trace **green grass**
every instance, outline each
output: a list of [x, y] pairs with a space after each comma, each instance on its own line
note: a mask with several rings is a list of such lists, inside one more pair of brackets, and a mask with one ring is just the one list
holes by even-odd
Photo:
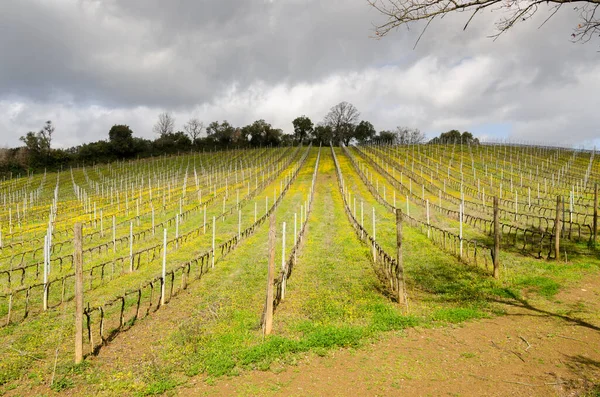
[[[264, 274], [251, 282], [245, 263], [254, 261], [255, 253], [242, 249], [227, 260], [242, 266], [245, 288], [258, 290], [253, 299], [248, 292], [232, 291], [227, 293], [229, 307], [220, 306], [216, 325], [193, 321], [173, 334], [164, 360], [182, 367], [185, 374], [191, 376], [203, 373], [210, 378], [226, 375], [235, 375], [245, 369], [268, 370], [274, 362], [291, 363], [299, 353], [312, 352], [321, 356], [334, 348], [347, 347], [356, 348], [371, 340], [379, 338], [382, 332], [399, 331], [410, 327], [452, 324], [489, 317], [502, 312], [493, 302], [499, 298], [513, 299], [519, 297], [521, 290], [528, 288], [543, 297], [551, 297], [558, 291], [559, 283], [548, 277], [521, 277], [518, 281], [492, 279], [485, 269], [460, 264], [454, 257], [441, 252], [423, 235], [409, 228], [405, 228], [405, 263], [410, 297], [418, 300], [409, 316], [398, 306], [380, 293], [379, 282], [369, 263], [369, 249], [359, 243], [343, 212], [342, 199], [338, 192], [331, 158], [324, 152], [308, 235], [289, 283], [286, 299], [275, 312], [275, 335], [262, 339], [258, 321], [260, 310], [249, 310], [250, 305], [239, 306], [239, 301], [257, 302], [262, 309]], [[378, 209], [378, 235], [386, 246], [393, 246], [394, 232], [392, 217], [370, 197], [346, 163], [343, 171], [347, 182], [353, 185], [355, 193]], [[260, 232], [262, 243], [250, 243], [261, 253], [256, 257], [265, 258], [265, 233]], [[548, 265], [548, 272], [556, 272], [555, 265]], [[186, 359], [182, 362], [178, 359], [185, 351]], [[565, 278], [572, 277], [567, 271]], [[212, 287], [222, 290], [221, 285]]]
[[529, 276], [518, 279], [514, 286], [534, 292], [546, 298], [551, 298], [558, 293], [561, 285], [554, 280], [548, 277], [540, 276]]
[[487, 317], [487, 315], [478, 309], [472, 308], [459, 307], [457, 308], [446, 308], [438, 309], [433, 312], [432, 317], [434, 321], [440, 321], [448, 323], [460, 323], [471, 319], [475, 319]]
[[[263, 339], [259, 321], [264, 299], [265, 268], [255, 264], [264, 262], [266, 255], [266, 226], [247, 242], [252, 249], [241, 248], [226, 259], [214, 273], [222, 273], [199, 287], [199, 292], [205, 299], [196, 307], [196, 316], [188, 321], [168, 338], [162, 356], [163, 370], [172, 375], [172, 368], [179, 368], [187, 377], [203, 373], [210, 378], [226, 375], [235, 375], [244, 369], [268, 370], [276, 362], [288, 363], [296, 361], [298, 353], [312, 352], [321, 355], [334, 348], [361, 346], [365, 341], [377, 338], [381, 331], [401, 330], [419, 324], [420, 319], [402, 314], [400, 308], [381, 295], [375, 287], [378, 281], [367, 260], [368, 249], [359, 244], [342, 211], [341, 202], [331, 171], [333, 163], [325, 151], [322, 156], [321, 171], [325, 176], [320, 175], [308, 234], [289, 283], [285, 299], [276, 311], [274, 335]], [[302, 199], [312, 173], [313, 158], [277, 212], [278, 224], [291, 217], [298, 200]], [[310, 229], [317, 219], [327, 226]], [[335, 237], [331, 233], [332, 229], [336, 230]], [[335, 244], [331, 244], [331, 238], [335, 238]], [[237, 287], [242, 281], [244, 288]], [[210, 319], [205, 315], [213, 312]], [[323, 249], [326, 244], [330, 251]]]
[[[54, 351], [57, 341], [61, 342], [59, 352], [59, 365], [72, 361], [72, 301], [58, 309], [32, 316], [23, 323], [12, 324], [7, 327], [0, 328], [0, 338], [2, 342], [0, 366], [0, 387], [9, 388], [26, 372], [37, 374], [42, 378], [44, 383], [48, 384], [53, 364]], [[155, 260], [155, 266], [146, 266], [131, 274], [126, 275], [93, 291], [86, 291], [86, 301], [93, 305], [111, 298], [130, 288], [136, 288], [142, 281], [159, 273], [159, 260]], [[168, 268], [177, 263], [187, 260], [193, 255], [209, 248], [209, 238], [201, 236], [197, 239], [180, 245], [179, 249], [170, 253], [168, 257]], [[237, 233], [237, 216], [229, 216], [217, 225], [217, 244]], [[280, 180], [287, 171], [286, 169], [279, 177], [258, 196], [259, 203], [264, 203], [264, 194], [271, 196], [275, 187], [279, 192]], [[254, 202], [250, 201], [243, 208], [243, 226], [253, 223]], [[180, 234], [190, 227], [197, 227], [197, 219], [189, 218], [180, 228]], [[41, 306], [36, 295], [30, 301], [30, 308]], [[105, 332], [109, 332], [113, 323], [117, 320], [113, 319], [105, 324]], [[235, 204], [235, 195], [231, 194], [226, 207]], [[212, 210], [220, 212], [221, 203], [217, 203]], [[95, 262], [100, 262], [107, 259], [96, 256]], [[57, 387], [65, 387], [69, 384], [61, 381]], [[133, 300], [126, 300], [127, 308], [133, 304]], [[64, 375], [70, 377], [78, 375], [73, 373]], [[259, 217], [262, 213], [260, 204]], [[64, 335], [62, 339], [57, 337], [62, 334]], [[112, 258], [112, 251], [108, 256]], [[210, 227], [206, 230], [210, 233]], [[86, 263], [86, 267], [92, 264]], [[68, 313], [67, 317], [62, 313]]]
[[174, 388], [180, 383], [170, 375], [169, 372], [163, 370], [154, 362], [152, 362], [145, 367], [143, 378], [145, 382], [145, 387], [136, 393], [141, 396], [156, 395], [161, 395]]
[[[4, 342], [0, 364], [0, 393], [19, 386], [27, 372], [26, 385], [47, 385], [57, 336], [63, 333], [70, 346], [62, 350], [52, 390], [57, 392], [73, 388], [92, 394], [157, 395], [168, 393], [198, 374], [209, 385], [222, 376], [235, 376], [246, 370], [276, 370], [295, 363], [307, 354], [325, 355], [338, 348], [362, 348], [367, 344], [411, 327], [440, 327], [502, 314], [504, 308], [499, 302], [542, 304], [545, 310], [557, 312], [553, 300], [559, 292], [598, 270], [598, 260], [585, 254], [585, 244], [567, 263], [534, 259], [504, 250], [501, 255], [501, 280], [491, 278], [489, 269], [464, 264], [435, 246], [424, 235], [409, 227], [404, 228], [404, 261], [410, 311], [390, 300], [372, 267], [369, 248], [360, 243], [346, 217], [329, 148], [323, 148], [313, 208], [304, 242], [288, 284], [286, 296], [275, 312], [273, 334], [263, 338], [260, 323], [265, 297], [268, 222], [187, 290], [167, 304], [176, 320], [159, 323], [152, 316], [138, 321], [144, 326], [161, 327], [160, 335], [148, 340], [138, 357], [129, 360], [135, 363], [125, 370], [104, 365], [102, 358], [87, 360], [80, 366], [68, 365], [73, 356], [70, 350], [72, 318], [56, 310], [0, 330], [0, 341]], [[357, 199], [365, 202], [365, 226], [371, 231], [371, 209], [375, 207], [377, 220], [377, 240], [388, 253], [395, 252], [395, 217], [375, 201], [345, 157], [337, 150], [346, 183]], [[317, 151], [313, 149], [304, 168], [276, 212], [277, 226], [276, 269], [281, 265], [281, 223], [287, 221], [287, 258], [292, 246], [294, 217], [308, 193]], [[158, 266], [99, 289], [89, 297], [98, 302], [138, 283], [140, 279], [157, 273]], [[182, 246], [168, 258], [176, 263], [207, 247], [209, 238], [203, 236]], [[223, 241], [237, 231], [237, 219], [234, 215], [219, 223], [217, 241]], [[259, 195], [259, 217], [264, 209], [264, 195], [272, 202], [273, 187], [279, 189], [278, 179]], [[244, 224], [252, 223], [253, 201], [244, 208]], [[181, 230], [194, 227], [198, 217], [189, 220]], [[477, 356], [467, 351], [460, 356], [466, 360]], [[423, 211], [415, 206], [414, 213], [422, 215]], [[218, 213], [220, 203], [211, 210]], [[388, 199], [392, 191], [388, 184]]]
[[67, 377], [64, 376], [60, 378], [54, 381], [54, 382], [50, 387], [53, 391], [58, 392], [72, 388], [74, 385], [74, 381], [71, 379]]
[[379, 303], [373, 306], [372, 311], [372, 324], [371, 328], [375, 331], [397, 331], [416, 326], [424, 321], [414, 316], [408, 316], [400, 314], [395, 308]]

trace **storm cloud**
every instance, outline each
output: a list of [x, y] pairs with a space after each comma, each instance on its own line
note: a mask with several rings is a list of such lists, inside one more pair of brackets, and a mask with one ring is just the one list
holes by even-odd
[[499, 12], [482, 13], [466, 31], [462, 30], [468, 14], [451, 15], [431, 25], [414, 50], [422, 26], [399, 30], [381, 40], [374, 39], [373, 24], [381, 17], [362, 0], [202, 0], [5, 0], [0, 3], [0, 136], [4, 145], [17, 146], [19, 137], [50, 119], [56, 124], [55, 144], [64, 147], [105, 138], [112, 124], [129, 124], [137, 136], [152, 137], [152, 127], [159, 111], [173, 112], [178, 130], [192, 116], [207, 122], [226, 119], [239, 126], [261, 118], [290, 133], [292, 120], [303, 113], [319, 122], [331, 106], [341, 101], [352, 102], [379, 131], [401, 125], [419, 128], [431, 136], [452, 128], [471, 131], [486, 138], [588, 146], [599, 143], [597, 97], [600, 87], [597, 41], [583, 45], [570, 42], [570, 34], [579, 21], [576, 13], [565, 8], [539, 29], [549, 10], [541, 10], [533, 19], [519, 25], [493, 42], [491, 38]]

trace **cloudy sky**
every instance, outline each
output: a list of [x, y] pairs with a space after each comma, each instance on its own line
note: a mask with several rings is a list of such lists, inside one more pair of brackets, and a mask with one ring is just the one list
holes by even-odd
[[349, 101], [379, 130], [402, 126], [417, 127], [431, 136], [450, 129], [468, 130], [481, 137], [580, 146], [600, 145], [600, 83], [599, 40], [584, 45], [570, 42], [570, 34], [579, 21], [576, 13], [565, 8], [541, 28], [537, 28], [549, 14], [543, 8], [532, 20], [520, 24], [494, 42], [488, 36], [495, 33], [493, 22], [502, 15], [499, 11], [484, 13], [465, 31], [461, 29], [469, 15], [451, 15], [433, 24], [413, 51], [419, 28], [401, 29], [380, 40], [373, 39], [373, 27], [382, 17], [362, 0], [0, 0], [0, 144], [13, 147], [28, 130], [38, 130], [49, 118], [56, 126], [55, 145], [65, 147], [106, 138], [112, 124], [128, 124], [137, 136], [153, 138], [152, 127], [159, 113], [167, 110], [175, 116], [177, 130], [192, 116], [206, 122], [225, 119], [239, 127], [261, 118], [290, 133], [292, 120], [303, 113], [317, 123], [339, 101]]

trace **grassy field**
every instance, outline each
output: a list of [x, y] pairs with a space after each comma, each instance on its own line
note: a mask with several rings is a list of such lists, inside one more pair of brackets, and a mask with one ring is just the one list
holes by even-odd
[[[218, 255], [216, 265], [169, 300], [167, 304], [128, 325], [81, 364], [73, 365], [73, 303], [69, 299], [47, 311], [41, 310], [39, 296], [32, 302], [37, 308], [33, 315], [0, 328], [0, 395], [70, 394], [75, 395], [153, 395], [173, 392], [211, 394], [211, 389], [196, 390], [197, 379], [209, 386], [254, 370], [277, 372], [296, 365], [310, 355], [327, 356], [341, 348], [362, 350], [411, 328], [425, 329], [446, 327], [476, 319], [502, 317], [510, 306], [538, 309], [580, 321], [595, 323], [599, 316], [595, 311], [582, 320], [577, 312], [561, 313], [559, 294], [598, 274], [599, 256], [587, 239], [564, 238], [567, 256], [558, 261], [536, 256], [512, 246], [510, 236], [503, 236], [500, 279], [492, 278], [489, 266], [468, 264], [427, 237], [426, 229], [404, 226], [403, 253], [409, 306], [399, 305], [389, 294], [372, 261], [371, 247], [360, 241], [347, 216], [330, 147], [322, 147], [306, 234], [298, 251], [285, 296], [275, 311], [273, 335], [264, 337], [260, 323], [266, 296], [268, 239], [268, 222], [261, 222], [225, 256]], [[150, 208], [155, 207], [157, 224], [190, 210], [178, 228], [179, 236], [190, 232], [190, 238], [171, 242], [167, 256], [169, 270], [211, 249], [212, 217], [216, 216], [216, 246], [236, 236], [241, 223], [241, 231], [249, 227], [269, 209], [289, 181], [290, 185], [273, 211], [277, 222], [276, 269], [281, 269], [281, 258], [289, 258], [294, 241], [294, 222], [305, 212], [319, 149], [305, 147], [238, 151], [223, 156], [217, 153], [95, 167], [89, 170], [74, 170], [73, 179], [61, 173], [59, 201], [53, 200], [56, 175], [36, 176], [4, 182], [7, 193], [46, 185], [37, 203], [39, 215], [58, 202], [55, 230], [67, 230], [77, 219], [95, 223], [93, 208], [77, 197], [73, 184], [84, 186], [89, 195], [109, 214], [118, 214], [118, 235], [128, 236], [130, 223], [134, 223], [134, 233], [151, 228]], [[466, 214], [489, 218], [489, 210], [474, 203], [485, 201], [477, 191], [478, 172], [487, 179], [489, 197], [512, 178], [513, 189], [526, 200], [528, 187], [556, 175], [554, 185], [532, 205], [519, 202], [521, 213], [541, 214], [552, 205], [552, 196], [573, 194], [575, 220], [585, 225], [593, 212], [593, 181], [600, 179], [600, 167], [587, 153], [529, 148], [482, 148], [398, 147], [363, 148], [335, 149], [351, 211], [360, 220], [371, 235], [375, 225], [377, 244], [395, 258], [396, 225], [391, 206], [406, 210], [406, 192], [397, 188], [414, 189], [416, 197], [409, 196], [410, 216], [426, 223], [426, 209], [417, 198], [427, 186], [425, 198], [438, 203], [435, 193], [448, 184], [440, 206], [449, 208], [462, 198], [456, 182], [462, 180]], [[127, 270], [85, 292], [85, 305], [98, 306], [160, 274], [160, 255], [129, 274]], [[4, 243], [43, 236], [43, 216], [35, 217], [32, 212], [16, 234], [7, 233]], [[124, 188], [143, 198], [138, 227], [137, 204], [128, 209], [105, 193], [122, 182], [134, 184]], [[430, 224], [458, 234], [458, 220], [450, 213], [431, 210]], [[129, 254], [128, 242], [90, 257], [85, 268]], [[476, 226], [464, 224], [463, 237], [490, 244], [490, 235]], [[160, 233], [149, 232], [135, 240], [135, 251], [161, 244]], [[514, 208], [509, 201], [500, 203], [505, 213], [503, 221], [529, 228], [527, 219], [515, 221], [510, 212]], [[110, 232], [86, 240], [84, 247], [112, 241]], [[1, 253], [8, 257], [29, 249], [29, 245], [15, 246]], [[29, 272], [23, 282], [25, 286], [41, 282], [39, 276]], [[65, 240], [64, 254], [72, 250], [68, 232], [54, 241]], [[281, 252], [283, 222], [287, 222], [285, 253]], [[536, 178], [519, 181], [539, 164]], [[106, 316], [114, 323], [118, 310], [106, 308]], [[502, 159], [497, 170], [489, 165], [491, 156]], [[269, 390], [253, 389], [245, 394], [264, 395]], [[7, 315], [7, 308], [0, 305], [0, 323]], [[21, 266], [35, 263], [29, 253]], [[70, 274], [67, 267], [52, 277]], [[209, 225], [204, 233], [205, 212]], [[168, 235], [174, 237], [173, 222]], [[5, 285], [6, 296], [13, 290]]]

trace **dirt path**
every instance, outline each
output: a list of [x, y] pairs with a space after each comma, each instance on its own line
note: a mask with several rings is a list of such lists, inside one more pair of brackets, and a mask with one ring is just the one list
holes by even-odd
[[179, 395], [253, 395], [312, 396], [319, 395], [342, 396], [350, 395], [363, 396], [411, 395], [420, 396], [577, 396], [600, 385], [600, 276], [595, 276], [582, 282], [579, 287], [559, 294], [562, 310], [558, 313], [544, 313], [542, 302], [529, 308], [506, 305], [507, 314], [499, 317], [466, 323], [461, 326], [432, 329], [411, 329], [402, 334], [392, 334], [373, 344], [356, 350], [346, 349], [335, 351], [325, 357], [307, 355], [298, 365], [268, 372], [252, 371], [233, 378], [220, 379], [210, 385], [198, 379], [195, 385], [178, 389]]

